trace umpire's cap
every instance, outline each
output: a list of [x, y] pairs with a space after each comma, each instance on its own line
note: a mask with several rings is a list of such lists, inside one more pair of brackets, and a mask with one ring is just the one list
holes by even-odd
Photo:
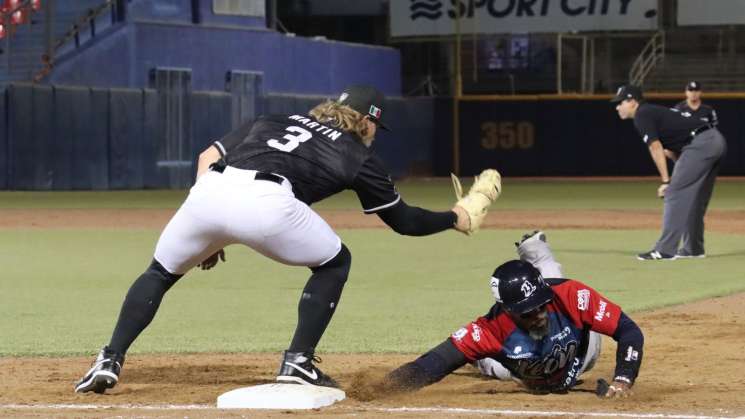
[[643, 94], [641, 88], [637, 86], [629, 84], [630, 85], [624, 85], [618, 88], [616, 95], [609, 102], [616, 103], [621, 102], [625, 100], [632, 99], [639, 101], [643, 100]]
[[492, 276], [490, 283], [494, 297], [499, 302], [503, 304], [508, 311], [520, 314], [532, 311], [550, 302], [554, 298], [554, 293], [550, 286], [545, 282], [540, 272], [530, 263], [520, 260], [511, 260], [497, 267]]
[[366, 116], [382, 128], [386, 130], [391, 130], [382, 122], [384, 112], [385, 102], [385, 98], [383, 94], [372, 86], [362, 85], [353, 85], [347, 87], [340, 96], [337, 102], [350, 107], [361, 114]]

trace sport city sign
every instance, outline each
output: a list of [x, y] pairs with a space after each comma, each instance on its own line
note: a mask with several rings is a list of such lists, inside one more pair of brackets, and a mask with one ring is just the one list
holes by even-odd
[[390, 0], [391, 37], [414, 36], [449, 35], [455, 34], [456, 26], [455, 21], [460, 12], [460, 32], [465, 33], [510, 33], [557, 32], [612, 30], [655, 30], [657, 26], [657, 0]]

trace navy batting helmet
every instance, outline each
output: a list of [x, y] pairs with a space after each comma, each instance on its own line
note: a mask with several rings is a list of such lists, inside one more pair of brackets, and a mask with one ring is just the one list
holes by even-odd
[[511, 260], [497, 267], [493, 274], [490, 282], [493, 294], [497, 301], [503, 304], [508, 311], [521, 314], [537, 309], [553, 299], [554, 293], [550, 286], [544, 281], [542, 275], [532, 264], [519, 260]]

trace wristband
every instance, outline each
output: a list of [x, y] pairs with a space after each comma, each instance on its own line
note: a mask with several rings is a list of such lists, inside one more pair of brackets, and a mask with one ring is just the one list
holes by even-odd
[[669, 179], [668, 181], [662, 181], [661, 184], [670, 184], [670, 183]]
[[624, 376], [616, 376], [615, 378], [614, 376], [614, 381], [624, 382], [630, 385], [632, 384], [631, 379], [628, 378]]

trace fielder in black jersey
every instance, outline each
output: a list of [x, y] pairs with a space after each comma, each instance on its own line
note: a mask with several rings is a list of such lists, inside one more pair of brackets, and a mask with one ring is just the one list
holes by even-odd
[[[637, 255], [639, 260], [670, 260], [684, 258], [705, 258], [704, 243], [704, 218], [712, 193], [717, 173], [726, 153], [726, 140], [711, 121], [707, 123], [691, 114], [675, 109], [644, 102], [641, 89], [633, 85], [621, 86], [612, 101], [617, 104], [616, 108], [621, 119], [631, 119], [649, 150], [662, 181], [657, 192], [658, 197], [664, 198], [663, 231], [653, 250]], [[676, 161], [671, 177], [668, 170], [666, 157]]]
[[685, 90], [686, 100], [680, 102], [675, 105], [674, 108], [682, 112], [682, 114], [701, 121], [706, 124], [718, 125], [718, 118], [714, 109], [710, 106], [703, 103], [701, 99], [702, 91], [701, 84], [696, 81], [690, 81], [686, 86]]
[[127, 350], [154, 317], [166, 291], [194, 266], [209, 270], [224, 258], [223, 247], [239, 242], [283, 264], [309, 267], [312, 273], [300, 297], [296, 331], [280, 365], [277, 381], [337, 387], [337, 383], [314, 365], [314, 351], [336, 309], [351, 266], [351, 253], [331, 228], [309, 205], [346, 189], [356, 191], [365, 213], [374, 213], [399, 234], [420, 236], [432, 234], [453, 228], [464, 233], [471, 228], [469, 214], [458, 204], [451, 211], [435, 212], [409, 206], [403, 201], [380, 160], [369, 150], [379, 126], [383, 129], [384, 97], [376, 89], [366, 86], [351, 86], [335, 101], [327, 101], [317, 106], [307, 115], [281, 115], [260, 117], [255, 123], [244, 125], [214, 143], [199, 155], [196, 183], [187, 198], [161, 234], [151, 264], [129, 289], [109, 344], [102, 349], [90, 369], [76, 385], [75, 391], [101, 393], [117, 384]]

